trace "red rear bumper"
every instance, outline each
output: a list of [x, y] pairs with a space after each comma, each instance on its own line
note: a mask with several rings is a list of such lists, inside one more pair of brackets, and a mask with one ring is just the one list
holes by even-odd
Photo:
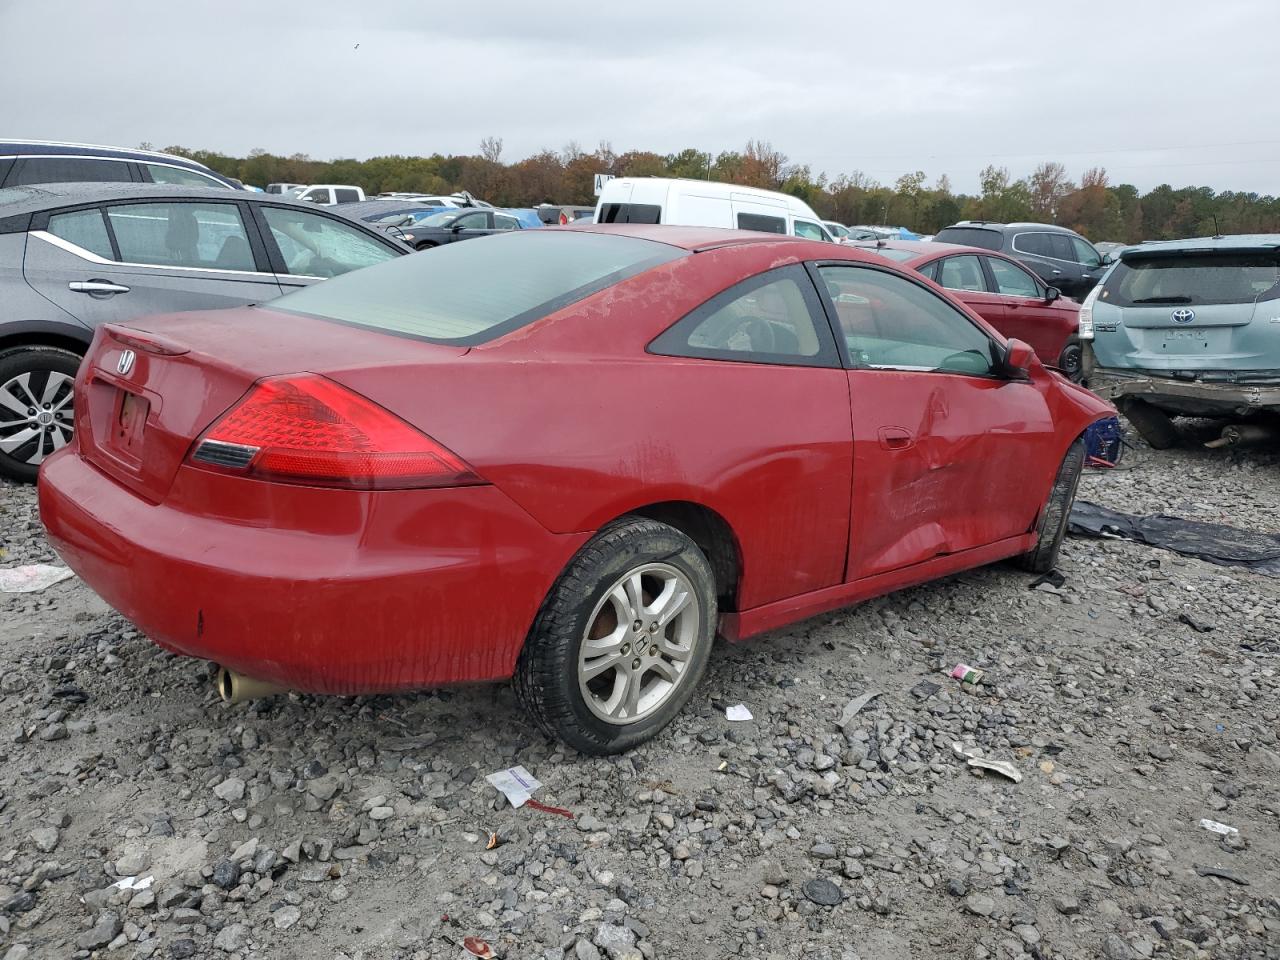
[[73, 444], [44, 463], [39, 481], [40, 513], [52, 543], [70, 567], [104, 599], [167, 650], [215, 661], [244, 674], [306, 691], [340, 694], [397, 690], [508, 677], [537, 609], [557, 575], [588, 535], [551, 535], [493, 486], [367, 493], [272, 485], [182, 467], [167, 498], [157, 505], [144, 501], [85, 462]]

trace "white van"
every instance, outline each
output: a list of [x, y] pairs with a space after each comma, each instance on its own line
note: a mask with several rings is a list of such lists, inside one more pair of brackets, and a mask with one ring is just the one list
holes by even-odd
[[319, 205], [331, 206], [340, 203], [346, 203], [363, 201], [367, 198], [362, 188], [348, 185], [312, 185], [304, 188], [295, 188], [285, 192], [295, 199], [315, 203]]
[[757, 188], [710, 181], [664, 178], [616, 178], [604, 184], [595, 212], [595, 223], [640, 223], [735, 228], [799, 236], [810, 239], [834, 242], [814, 211], [800, 199], [786, 194]]

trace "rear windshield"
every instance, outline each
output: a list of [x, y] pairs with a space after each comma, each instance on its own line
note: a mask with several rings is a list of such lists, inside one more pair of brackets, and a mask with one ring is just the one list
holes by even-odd
[[1237, 253], [1201, 254], [1122, 260], [1114, 267], [1105, 284], [1102, 299], [1119, 306], [1225, 304], [1247, 303], [1280, 296], [1280, 252], [1274, 253]]
[[940, 231], [933, 237], [934, 241], [977, 247], [990, 250], [1000, 250], [1002, 243], [1002, 235], [998, 232], [986, 229], [965, 227], [950, 227]]
[[314, 285], [271, 301], [268, 309], [317, 317], [440, 343], [470, 345], [491, 340], [647, 269], [686, 256], [686, 251], [663, 243], [626, 237], [564, 231], [521, 231], [442, 247], [397, 258]]

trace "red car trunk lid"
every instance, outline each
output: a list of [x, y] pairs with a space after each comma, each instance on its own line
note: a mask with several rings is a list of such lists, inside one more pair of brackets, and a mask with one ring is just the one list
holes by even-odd
[[76, 406], [76, 433], [82, 457], [151, 503], [163, 500], [195, 439], [221, 415], [240, 400], [257, 380], [273, 375], [418, 363], [460, 356], [465, 350], [420, 343], [310, 318], [272, 313], [259, 307], [150, 318], [134, 322], [131, 326], [107, 325], [101, 328], [82, 368]]

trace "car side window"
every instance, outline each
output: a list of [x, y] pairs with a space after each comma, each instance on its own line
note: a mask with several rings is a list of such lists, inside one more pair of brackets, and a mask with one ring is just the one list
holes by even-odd
[[263, 207], [262, 213], [283, 258], [287, 273], [292, 275], [329, 278], [398, 256], [393, 250], [369, 237], [358, 229], [321, 214], [291, 208]]
[[653, 341], [648, 352], [664, 355], [771, 364], [815, 366], [838, 366], [838, 360], [816, 291], [803, 267], [794, 265], [761, 273], [730, 288], [703, 304]]
[[823, 241], [827, 239], [821, 227], [815, 223], [799, 219], [794, 219], [794, 234], [802, 238]]
[[1088, 268], [1094, 268], [1100, 265], [1101, 259], [1096, 250], [1085, 241], [1077, 237], [1069, 237], [1074, 253], [1073, 259], [1080, 263]]
[[996, 282], [997, 290], [1001, 295], [1031, 298], [1038, 298], [1042, 296], [1039, 285], [1027, 271], [1005, 260], [988, 256], [987, 261]]
[[993, 341], [979, 326], [941, 297], [917, 283], [887, 271], [858, 266], [829, 265], [818, 268], [837, 316], [845, 357], [854, 368], [901, 370], [991, 376], [995, 368]]
[[360, 198], [358, 192], [354, 189], [339, 189], [335, 190], [335, 203], [359, 202]]
[[228, 188], [227, 184], [196, 171], [168, 165], [148, 163], [144, 165], [150, 175], [153, 182], [160, 184], [166, 184], [206, 187]]
[[81, 248], [109, 260], [114, 259], [114, 255], [101, 208], [89, 209], [51, 215], [46, 228], [48, 232]]
[[741, 212], [737, 214], [737, 225], [740, 229], [782, 234], [786, 234], [786, 223], [784, 218], [760, 214]]
[[938, 283], [945, 288], [975, 292], [986, 292], [986, 283], [979, 259], [976, 255], [962, 255], [945, 258], [941, 262]]
[[519, 229], [519, 222], [513, 217], [499, 214], [495, 214], [495, 227], [499, 230], [512, 230]]
[[1013, 249], [1020, 253], [1050, 257], [1054, 256], [1050, 241], [1050, 235], [1042, 233], [1022, 233], [1015, 236], [1013, 242]]
[[475, 212], [460, 216], [454, 221], [453, 226], [465, 229], [487, 229], [487, 215], [483, 212]]
[[130, 182], [132, 178], [128, 162], [68, 156], [19, 159], [7, 187], [33, 184], [82, 181], [89, 182]]
[[123, 262], [168, 267], [246, 271], [257, 270], [238, 206], [234, 203], [165, 201], [111, 206], [106, 208], [108, 220]]

